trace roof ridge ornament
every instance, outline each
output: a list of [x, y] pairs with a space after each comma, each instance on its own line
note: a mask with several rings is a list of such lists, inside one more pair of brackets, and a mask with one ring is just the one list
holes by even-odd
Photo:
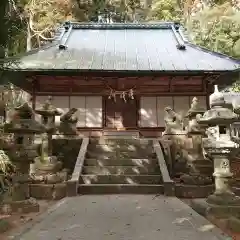
[[63, 26], [65, 30], [65, 31], [60, 41], [60, 43], [58, 47], [61, 50], [65, 50], [67, 49], [67, 45], [66, 44], [68, 40], [71, 33], [71, 31], [73, 27], [71, 22], [70, 21], [66, 21], [68, 22], [65, 22]]
[[176, 22], [175, 23], [171, 25], [171, 28], [173, 32], [176, 39], [177, 43], [176, 47], [180, 50], [186, 50], [186, 46], [182, 37], [179, 31], [181, 25], [179, 24], [181, 23]]

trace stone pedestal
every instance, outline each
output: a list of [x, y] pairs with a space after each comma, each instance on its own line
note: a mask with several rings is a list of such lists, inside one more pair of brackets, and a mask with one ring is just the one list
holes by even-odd
[[211, 204], [223, 205], [228, 206], [232, 206], [239, 205], [240, 208], [240, 197], [236, 196], [233, 192], [230, 187], [229, 181], [230, 181], [233, 175], [230, 170], [229, 157], [228, 155], [220, 154], [216, 154], [213, 156], [214, 160], [214, 171], [213, 175], [215, 178], [215, 192], [207, 198], [207, 202]]
[[39, 205], [34, 198], [30, 198], [29, 187], [29, 179], [28, 175], [24, 175], [18, 176], [20, 175], [17, 176], [13, 176], [12, 183], [12, 184], [8, 190], [3, 196], [3, 198], [0, 205], [0, 213], [5, 214], [21, 213], [38, 212], [39, 210]]

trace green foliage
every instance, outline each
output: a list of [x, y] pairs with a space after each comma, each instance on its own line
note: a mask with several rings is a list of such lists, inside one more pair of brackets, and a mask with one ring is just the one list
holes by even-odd
[[192, 36], [194, 41], [198, 44], [214, 51], [220, 52], [235, 57], [240, 57], [240, 12], [235, 9], [231, 4], [227, 3], [221, 5], [216, 5], [211, 8], [207, 8], [192, 18], [190, 24], [188, 25], [188, 29]]
[[9, 172], [9, 168], [12, 167], [13, 167], [13, 165], [10, 160], [8, 156], [7, 156], [3, 150], [0, 150], [0, 172], [4, 174], [7, 174]]
[[154, 0], [152, 5], [151, 8], [151, 12], [149, 17], [149, 20], [153, 20], [170, 21], [177, 21], [181, 20], [182, 17], [180, 8], [179, 7], [177, 0]]

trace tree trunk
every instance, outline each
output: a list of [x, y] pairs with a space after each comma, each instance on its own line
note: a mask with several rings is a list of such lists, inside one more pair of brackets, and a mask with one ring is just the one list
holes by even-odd
[[0, 42], [0, 58], [4, 58], [6, 54], [6, 50], [8, 35], [7, 19], [6, 12], [8, 4], [8, 0], [1, 0], [0, 9]]
[[[32, 49], [32, 45], [31, 38], [32, 37], [31, 34], [30, 23], [28, 23], [27, 30], [27, 43], [26, 50], [27, 52], [31, 50]], [[30, 22], [30, 19], [29, 20]]]

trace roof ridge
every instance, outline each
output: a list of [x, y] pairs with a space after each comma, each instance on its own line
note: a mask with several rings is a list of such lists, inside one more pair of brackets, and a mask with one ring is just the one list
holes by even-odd
[[105, 23], [87, 22], [67, 22], [70, 23], [73, 27], [73, 29], [171, 29], [171, 26], [176, 24], [180, 24], [177, 22], [165, 22], [161, 21], [163, 22], [157, 22], [153, 23], [148, 22], [140, 23], [134, 23], [130, 22], [122, 23]]

